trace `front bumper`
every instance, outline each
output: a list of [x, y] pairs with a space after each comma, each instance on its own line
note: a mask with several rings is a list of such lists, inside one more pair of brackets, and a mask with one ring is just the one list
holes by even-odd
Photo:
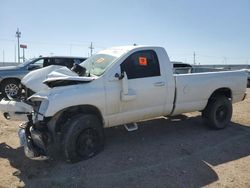
[[39, 160], [43, 160], [48, 159], [48, 156], [46, 154], [46, 149], [48, 138], [48, 134], [45, 132], [39, 131], [34, 129], [34, 127], [28, 122], [20, 125], [20, 130], [19, 128], [18, 134], [20, 142], [20, 145], [24, 147], [24, 152], [27, 157], [31, 159]]
[[0, 102], [0, 111], [3, 112], [5, 118], [9, 120], [20, 121], [28, 121], [27, 114], [30, 114], [33, 110], [32, 106], [29, 105], [21, 101], [17, 101], [2, 99]]

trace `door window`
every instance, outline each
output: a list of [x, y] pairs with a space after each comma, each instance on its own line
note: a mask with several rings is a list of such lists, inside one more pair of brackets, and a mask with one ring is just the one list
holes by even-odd
[[33, 63], [33, 66], [36, 66], [38, 68], [42, 68], [44, 63], [44, 59], [40, 59], [36, 61]]
[[54, 63], [56, 65], [67, 66], [65, 67], [72, 68], [73, 66], [73, 62], [74, 64], [73, 59], [69, 58], [55, 58]]
[[44, 60], [43, 67], [49, 66], [53, 64], [53, 59], [49, 58], [45, 58]]
[[156, 53], [152, 50], [146, 50], [142, 51], [136, 52], [129, 56], [121, 65], [121, 70], [126, 72], [128, 79], [132, 79], [148, 77], [160, 76], [160, 71], [159, 62]]

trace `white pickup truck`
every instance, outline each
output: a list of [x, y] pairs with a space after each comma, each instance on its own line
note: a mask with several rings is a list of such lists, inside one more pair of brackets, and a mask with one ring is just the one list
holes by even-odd
[[230, 71], [204, 72], [190, 67], [175, 71], [164, 48], [151, 46], [126, 46], [124, 47], [116, 47], [101, 51], [83, 62], [77, 71], [73, 71], [65, 67], [50, 73], [44, 83], [49, 87], [36, 93], [24, 101], [10, 101], [3, 99], [0, 104], [0, 110], [4, 111], [6, 118], [8, 113], [19, 115], [27, 114], [28, 122], [21, 124], [19, 132], [20, 141], [24, 147], [26, 155], [31, 158], [35, 158], [43, 156], [52, 156], [56, 153], [61, 152], [67, 161], [75, 162], [92, 157], [104, 148], [104, 128], [121, 125], [126, 125], [127, 130], [133, 130], [137, 128], [137, 122], [161, 116], [170, 116], [193, 111], [201, 111], [205, 123], [212, 128], [219, 129], [225, 128], [229, 124], [232, 114], [232, 103], [243, 101], [246, 95], [247, 72], [243, 70], [237, 71]]

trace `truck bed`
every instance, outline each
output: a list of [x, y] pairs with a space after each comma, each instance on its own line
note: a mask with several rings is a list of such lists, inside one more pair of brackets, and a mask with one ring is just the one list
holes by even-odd
[[[212, 70], [204, 68], [193, 68], [185, 69], [187, 68], [180, 70], [179, 69], [177, 74], [174, 74], [176, 88], [175, 105], [174, 109], [173, 114], [178, 114], [186, 112], [203, 110], [206, 106], [207, 100], [212, 93], [218, 88], [227, 88], [231, 90], [233, 98], [232, 103], [241, 101], [244, 96], [245, 89], [247, 84], [247, 73], [245, 70], [229, 71], [221, 70], [219, 71], [215, 69]], [[246, 76], [242, 78], [242, 72], [245, 72]], [[230, 83], [233, 81], [236, 83], [234, 84]]]
[[216, 72], [225, 71], [225, 69], [213, 68], [197, 67], [181, 67], [176, 68], [173, 68], [173, 73], [176, 74], [182, 74], [197, 73], [212, 72]]

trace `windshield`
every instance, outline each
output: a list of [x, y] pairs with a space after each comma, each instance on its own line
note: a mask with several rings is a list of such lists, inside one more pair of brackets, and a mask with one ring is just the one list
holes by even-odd
[[80, 65], [86, 68], [86, 73], [91, 75], [100, 76], [103, 74], [112, 63], [124, 54], [124, 51], [118, 50], [106, 50], [99, 52], [99, 53], [92, 56], [86, 60], [82, 63]]
[[30, 59], [16, 66], [20, 67], [24, 67], [29, 64], [37, 58], [33, 58], [31, 59]]

